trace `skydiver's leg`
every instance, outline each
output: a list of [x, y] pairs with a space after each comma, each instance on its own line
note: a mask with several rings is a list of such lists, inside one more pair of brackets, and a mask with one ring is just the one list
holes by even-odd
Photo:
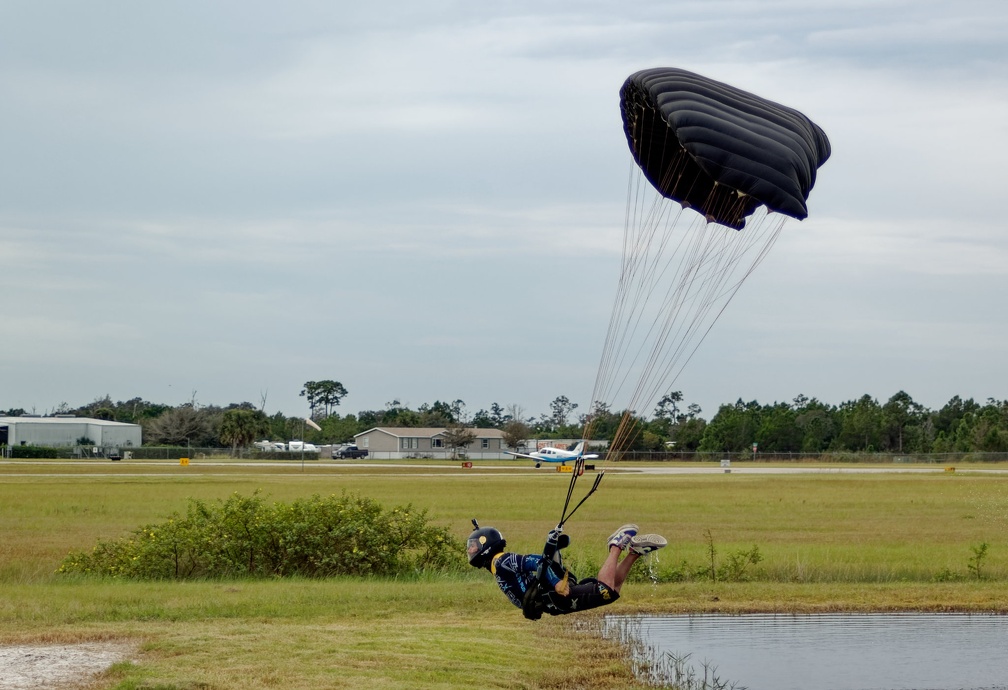
[[636, 560], [643, 554], [650, 553], [667, 545], [667, 541], [664, 537], [654, 534], [647, 534], [633, 539], [625, 557], [620, 562], [619, 557], [621, 551], [618, 545], [610, 545], [609, 554], [596, 579], [608, 585], [618, 594]]
[[619, 557], [622, 552], [620, 548], [614, 545], [609, 547], [609, 553], [605, 561], [599, 571], [596, 579], [618, 592], [626, 575], [619, 579]]
[[606, 560], [599, 572], [596, 579], [606, 584], [618, 593], [626, 579], [635, 561], [639, 558], [639, 554], [629, 551], [623, 559], [619, 561], [621, 550], [616, 546], [611, 546]]
[[638, 554], [632, 551], [628, 551], [626, 556], [617, 564], [615, 575], [615, 581], [612, 587], [618, 592], [628, 576], [631, 569], [636, 560], [640, 557]]

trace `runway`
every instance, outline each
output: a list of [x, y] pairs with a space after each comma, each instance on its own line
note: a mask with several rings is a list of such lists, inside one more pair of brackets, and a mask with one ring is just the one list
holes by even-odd
[[[457, 473], [485, 473], [518, 475], [559, 473], [556, 464], [536, 468], [519, 463], [501, 464], [484, 464], [477, 461], [467, 467], [461, 462], [404, 462], [276, 461], [255, 461], [203, 460], [190, 459], [189, 466], [180, 466], [177, 460], [95, 461], [66, 460], [0, 460], [0, 477], [111, 476], [172, 476], [220, 474], [235, 474], [227, 471], [241, 469], [274, 471], [278, 474], [309, 472], [313, 474], [382, 474], [391, 472], [421, 475], [432, 473], [447, 476]], [[585, 474], [596, 474], [600, 471], [612, 474], [677, 475], [807, 475], [942, 474], [961, 473], [995, 475], [1008, 475], [1008, 466], [1000, 463], [993, 467], [982, 467], [975, 464], [960, 466], [914, 466], [802, 465], [770, 465], [747, 463], [734, 463], [729, 467], [708, 463], [666, 465], [626, 463], [607, 465], [596, 463], [596, 469], [588, 469]], [[52, 472], [43, 470], [56, 467], [75, 468], [73, 472]]]

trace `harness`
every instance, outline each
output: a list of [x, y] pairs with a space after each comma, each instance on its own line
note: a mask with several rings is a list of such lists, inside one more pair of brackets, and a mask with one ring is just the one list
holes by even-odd
[[559, 595], [549, 581], [548, 572], [552, 572], [557, 579], [570, 581], [570, 586], [577, 585], [577, 579], [563, 565], [560, 551], [571, 543], [569, 536], [554, 530], [549, 533], [543, 552], [543, 557], [538, 566], [534, 578], [526, 590], [522, 603], [522, 612], [527, 619], [538, 620], [549, 607], [562, 611], [567, 608], [565, 604], [566, 597]]
[[[604, 470], [597, 475], [591, 488], [579, 502], [568, 512], [578, 477], [583, 473], [585, 463], [584, 458], [577, 458], [574, 464], [571, 478], [561, 518], [556, 527], [547, 536], [542, 555], [542, 559], [537, 569], [535, 578], [524, 594], [522, 607], [523, 615], [529, 620], [538, 620], [549, 606], [562, 610], [566, 608], [564, 604], [565, 597], [559, 596], [549, 582], [547, 574], [551, 569], [555, 576], [561, 579], [572, 578], [571, 573], [563, 566], [561, 552], [570, 542], [570, 536], [563, 533], [563, 525], [598, 488], [604, 475]], [[573, 578], [572, 586], [577, 584], [577, 579]]]

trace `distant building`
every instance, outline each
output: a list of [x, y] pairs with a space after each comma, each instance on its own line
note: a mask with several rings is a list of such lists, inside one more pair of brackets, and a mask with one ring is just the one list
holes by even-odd
[[19, 446], [29, 445], [49, 447], [70, 447], [80, 445], [85, 445], [103, 448], [122, 448], [137, 447], [142, 444], [142, 430], [140, 425], [80, 417], [58, 415], [53, 417], [36, 417], [32, 416], [10, 417], [0, 417], [0, 445]]
[[[445, 441], [446, 428], [376, 427], [355, 435], [354, 439], [358, 448], [368, 451], [368, 459], [427, 458], [451, 458], [452, 450]], [[506, 447], [501, 430], [490, 428], [474, 428], [469, 430], [476, 434], [476, 439], [464, 449], [460, 449], [460, 453], [471, 459], [502, 459], [511, 457], [505, 451]]]

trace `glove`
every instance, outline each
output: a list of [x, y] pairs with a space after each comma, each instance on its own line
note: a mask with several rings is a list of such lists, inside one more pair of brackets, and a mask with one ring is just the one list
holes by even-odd
[[569, 535], [563, 534], [561, 530], [555, 529], [548, 533], [546, 543], [546, 548], [551, 551], [561, 550], [565, 548], [569, 545], [570, 541]]
[[558, 544], [562, 537], [564, 536], [558, 528], [550, 531], [547, 537], [543, 553], [544, 556], [547, 560], [552, 559], [559, 549], [560, 548]]
[[563, 578], [557, 582], [554, 588], [556, 593], [561, 596], [566, 597], [570, 595], [569, 576], [569, 572], [565, 570]]

